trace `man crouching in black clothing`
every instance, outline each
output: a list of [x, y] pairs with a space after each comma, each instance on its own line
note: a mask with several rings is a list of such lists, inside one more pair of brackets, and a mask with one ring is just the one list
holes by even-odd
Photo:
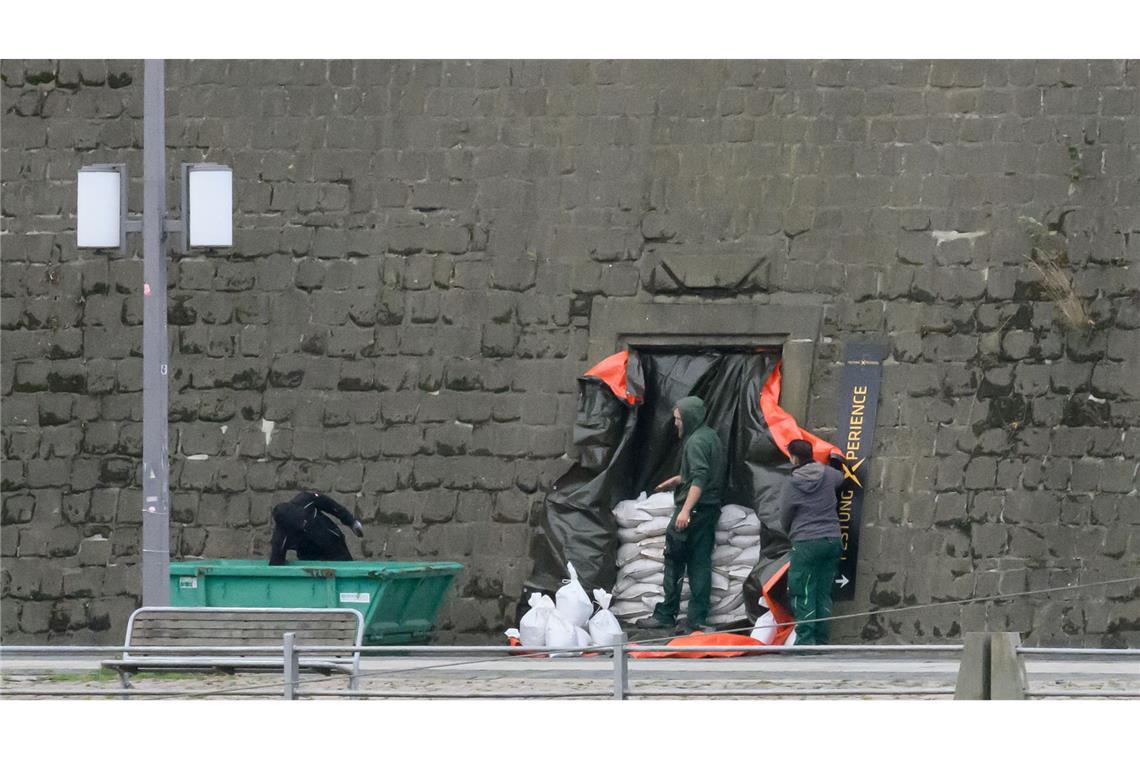
[[299, 561], [351, 561], [352, 557], [341, 531], [328, 515], [331, 514], [351, 529], [356, 536], [363, 537], [362, 525], [347, 509], [330, 497], [313, 491], [302, 491], [289, 501], [277, 504], [272, 511], [274, 526], [269, 565], [286, 565], [286, 553], [291, 549], [295, 550]]

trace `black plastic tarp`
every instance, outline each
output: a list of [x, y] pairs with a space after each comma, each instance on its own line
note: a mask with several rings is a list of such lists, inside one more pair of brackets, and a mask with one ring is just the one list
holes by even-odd
[[679, 471], [680, 445], [672, 422], [672, 409], [679, 399], [690, 394], [703, 398], [708, 412], [707, 423], [717, 431], [729, 452], [725, 502], [753, 507], [761, 520], [761, 559], [745, 584], [746, 607], [751, 620], [759, 615], [760, 586], [784, 563], [790, 545], [778, 524], [779, 497], [792, 466], [771, 437], [759, 402], [764, 383], [779, 361], [778, 353], [767, 351], [694, 350], [629, 351], [625, 383], [632, 400], [619, 397], [603, 379], [591, 376], [580, 377], [574, 438], [579, 460], [557, 481], [545, 500], [540, 523], [534, 530], [530, 551], [533, 567], [519, 604], [519, 618], [526, 610], [531, 592], [555, 593], [566, 576], [566, 562], [572, 562], [584, 587], [612, 589], [616, 579], [617, 526], [611, 510], [620, 501], [633, 498]]

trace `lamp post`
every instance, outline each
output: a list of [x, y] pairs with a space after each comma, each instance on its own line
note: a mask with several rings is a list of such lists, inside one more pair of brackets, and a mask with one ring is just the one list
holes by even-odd
[[168, 414], [169, 352], [167, 334], [166, 241], [169, 233], [181, 233], [180, 252], [186, 254], [192, 246], [215, 247], [232, 246], [232, 171], [216, 164], [182, 164], [181, 219], [169, 218], [166, 213], [165, 182], [165, 103], [164, 60], [145, 60], [144, 68], [143, 212], [140, 217], [127, 212], [127, 171], [124, 164], [106, 164], [81, 168], [78, 179], [77, 246], [126, 251], [127, 232], [143, 232], [144, 283], [143, 362], [143, 433], [142, 578], [143, 606], [167, 606], [169, 602], [169, 481]]

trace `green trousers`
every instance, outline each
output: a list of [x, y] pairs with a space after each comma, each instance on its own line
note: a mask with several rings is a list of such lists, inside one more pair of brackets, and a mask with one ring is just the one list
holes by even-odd
[[674, 623], [679, 612], [684, 578], [687, 572], [689, 580], [690, 596], [687, 613], [688, 625], [698, 627], [706, 624], [710, 603], [712, 564], [712, 554], [715, 543], [715, 532], [720, 510], [714, 507], [698, 506], [693, 509], [688, 527], [684, 530], [676, 529], [675, 522], [680, 510], [675, 511], [666, 534], [666, 542], [664, 554], [664, 600], [656, 606], [653, 614], [658, 620], [668, 624]]
[[787, 583], [796, 622], [796, 645], [818, 645], [827, 644], [829, 639], [830, 622], [812, 622], [832, 615], [832, 590], [842, 549], [841, 539], [836, 537], [793, 542]]

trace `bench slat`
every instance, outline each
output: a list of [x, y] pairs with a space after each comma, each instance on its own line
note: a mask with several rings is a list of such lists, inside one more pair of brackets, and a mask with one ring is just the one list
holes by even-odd
[[351, 610], [315, 610], [311, 612], [300, 612], [291, 610], [269, 611], [248, 611], [234, 612], [224, 611], [224, 608], [188, 608], [185, 610], [159, 611], [140, 613], [136, 615], [136, 622], [151, 620], [190, 620], [205, 619], [217, 621], [268, 621], [284, 619], [340, 621], [356, 619]]
[[155, 624], [133, 628], [133, 635], [151, 635], [177, 631], [199, 630], [204, 635], [215, 633], [221, 635], [232, 632], [247, 633], [273, 633], [277, 632], [318, 633], [328, 633], [332, 635], [350, 635], [355, 632], [356, 627], [343, 624], [325, 625], [300, 624], [287, 622], [276, 624], [252, 624], [223, 626], [183, 625], [173, 623]]
[[[144, 609], [133, 615], [127, 646], [185, 647], [236, 646], [263, 647], [280, 647], [284, 633], [295, 632], [297, 644], [311, 646], [350, 647], [358, 644], [362, 623], [359, 613], [348, 609], [302, 609], [180, 608]], [[209, 668], [257, 669], [277, 669], [283, 666], [282, 658], [260, 654], [217, 654], [125, 653], [122, 660], [105, 661], [105, 665], [129, 672], [139, 669], [187, 670]], [[340, 653], [334, 651], [314, 656], [300, 656], [300, 664], [303, 669], [337, 670], [352, 674], [356, 673], [359, 654], [347, 651]]]
[[[278, 638], [205, 638], [194, 636], [173, 636], [161, 638], [152, 638], [144, 640], [132, 640], [129, 646], [274, 646], [279, 647], [282, 643], [282, 639]], [[356, 644], [355, 640], [339, 638], [300, 638], [295, 642], [300, 646], [352, 646]]]

